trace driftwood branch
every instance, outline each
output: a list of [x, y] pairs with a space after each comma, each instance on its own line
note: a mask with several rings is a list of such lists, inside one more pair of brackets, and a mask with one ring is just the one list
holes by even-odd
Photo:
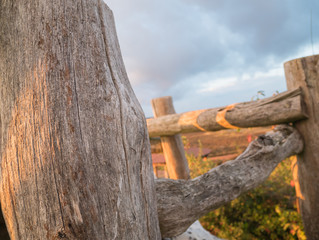
[[308, 116], [305, 112], [301, 95], [301, 89], [297, 87], [297, 89], [285, 92], [272, 97], [260, 100], [235, 104], [227, 107], [193, 111], [179, 114], [173, 114], [147, 120], [147, 126], [150, 137], [175, 135], [179, 133], [206, 131], [216, 131], [228, 128], [241, 128], [266, 126], [294, 122], [298, 120], [304, 119]]
[[261, 136], [250, 144], [244, 153], [234, 160], [221, 165], [211, 170], [207, 173], [192, 180], [182, 180], [160, 179], [156, 179], [156, 188], [158, 211], [162, 237], [170, 237], [178, 235], [182, 233], [197, 219], [210, 211], [218, 208], [236, 198], [243, 193], [254, 188], [268, 178], [269, 175], [282, 160], [292, 155], [299, 153], [303, 150], [303, 144], [300, 134], [293, 128], [286, 125], [281, 125], [274, 130], [266, 134]]

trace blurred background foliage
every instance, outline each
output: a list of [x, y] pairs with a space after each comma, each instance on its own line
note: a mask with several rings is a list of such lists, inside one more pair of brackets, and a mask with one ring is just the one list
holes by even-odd
[[[264, 239], [271, 240], [275, 240], [282, 239], [287, 240], [294, 239], [305, 240], [306, 238], [303, 229], [301, 218], [297, 211], [296, 204], [296, 197], [293, 179], [291, 169], [292, 157], [281, 162], [272, 174], [264, 183], [255, 189], [241, 196], [230, 203], [216, 210], [209, 213], [201, 218], [200, 221], [205, 228], [213, 234], [221, 238], [232, 240], [260, 240]], [[206, 172], [212, 168], [218, 166], [214, 162], [201, 157], [201, 153], [197, 156], [186, 154], [188, 161], [192, 179]], [[182, 138], [187, 149], [188, 142], [186, 138]], [[199, 146], [201, 149], [201, 143], [199, 142]]]

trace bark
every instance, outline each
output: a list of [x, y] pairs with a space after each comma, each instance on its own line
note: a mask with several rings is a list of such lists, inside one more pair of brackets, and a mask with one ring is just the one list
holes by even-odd
[[147, 125], [149, 134], [151, 137], [160, 136], [170, 136], [180, 133], [204, 131], [216, 131], [228, 128], [241, 128], [267, 126], [292, 122], [307, 118], [301, 96], [301, 91], [299, 88], [294, 90], [288, 91], [266, 99], [236, 104], [227, 107], [210, 109], [193, 111], [180, 114], [173, 114], [152, 119], [147, 119]]
[[297, 192], [306, 235], [308, 240], [312, 240], [319, 239], [319, 189], [318, 185], [319, 179], [319, 152], [318, 148], [319, 142], [319, 76], [319, 55], [315, 55], [290, 61], [284, 64], [288, 90], [297, 87], [301, 87], [304, 94], [304, 99], [309, 117], [307, 120], [299, 121], [294, 124], [304, 139], [305, 144], [305, 148], [303, 152], [297, 156], [298, 176], [294, 177], [300, 181], [300, 191]]
[[37, 0], [32, 1], [24, 0], [0, 1], [0, 111], [1, 169], [0, 190], [1, 206], [11, 239], [63, 239], [160, 239], [160, 234], [156, 209], [155, 190], [146, 124], [143, 112], [130, 86], [122, 60], [114, 25], [112, 13], [102, 0], [61, 1]]
[[303, 143], [301, 137], [298, 132], [291, 127], [287, 126], [278, 126], [275, 130], [261, 136], [250, 144], [244, 153], [234, 160], [225, 163], [211, 170], [207, 173], [192, 180], [182, 180], [156, 179], [156, 188], [158, 208], [158, 212], [161, 232], [163, 237], [170, 237], [178, 235], [182, 233], [197, 219], [210, 211], [218, 208], [236, 198], [241, 194], [253, 188], [262, 183], [282, 160], [290, 156], [301, 152], [303, 148]]
[[[177, 134], [173, 136], [161, 136], [161, 143], [166, 163], [169, 178], [174, 179], [190, 179], [190, 173], [187, 160], [185, 154], [184, 146], [180, 134]], [[163, 97], [161, 98], [152, 99], [152, 105], [155, 118], [169, 114], [176, 114], [171, 97]]]

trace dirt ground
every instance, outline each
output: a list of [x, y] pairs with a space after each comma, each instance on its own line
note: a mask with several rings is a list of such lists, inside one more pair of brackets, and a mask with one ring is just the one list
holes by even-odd
[[237, 130], [235, 129], [225, 130], [214, 132], [205, 132], [191, 133], [183, 134], [188, 140], [191, 147], [199, 147], [198, 141], [200, 141], [202, 145], [202, 148], [206, 148], [212, 151], [209, 157], [221, 156], [233, 154], [239, 154], [243, 152], [247, 147], [250, 141], [254, 139], [272, 129], [271, 127], [261, 127], [259, 128], [253, 128], [241, 129]]

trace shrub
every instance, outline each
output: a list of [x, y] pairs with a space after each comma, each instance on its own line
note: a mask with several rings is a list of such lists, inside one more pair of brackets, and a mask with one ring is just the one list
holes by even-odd
[[[200, 141], [199, 142], [198, 140], [199, 150], [200, 148], [198, 156], [196, 156], [193, 154], [191, 154], [185, 153], [189, 166], [191, 179], [201, 175], [205, 173], [209, 170], [216, 166], [216, 165], [214, 162], [206, 160], [201, 157], [202, 153], [202, 145]], [[188, 140], [185, 138], [183, 138], [184, 146], [185, 144], [185, 149], [187, 149], [189, 145]]]
[[[221, 238], [232, 240], [239, 239], [243, 240], [280, 239], [290, 240], [291, 239], [298, 239], [302, 240], [306, 239], [303, 230], [301, 219], [296, 210], [295, 199], [295, 189], [291, 183], [292, 177], [290, 167], [291, 163], [291, 159], [287, 159], [281, 162], [265, 183], [253, 190], [241, 196], [230, 203], [202, 217], [200, 220], [204, 227], [213, 234]], [[188, 160], [192, 178], [205, 173], [217, 164], [203, 160], [200, 156], [186, 155]]]

